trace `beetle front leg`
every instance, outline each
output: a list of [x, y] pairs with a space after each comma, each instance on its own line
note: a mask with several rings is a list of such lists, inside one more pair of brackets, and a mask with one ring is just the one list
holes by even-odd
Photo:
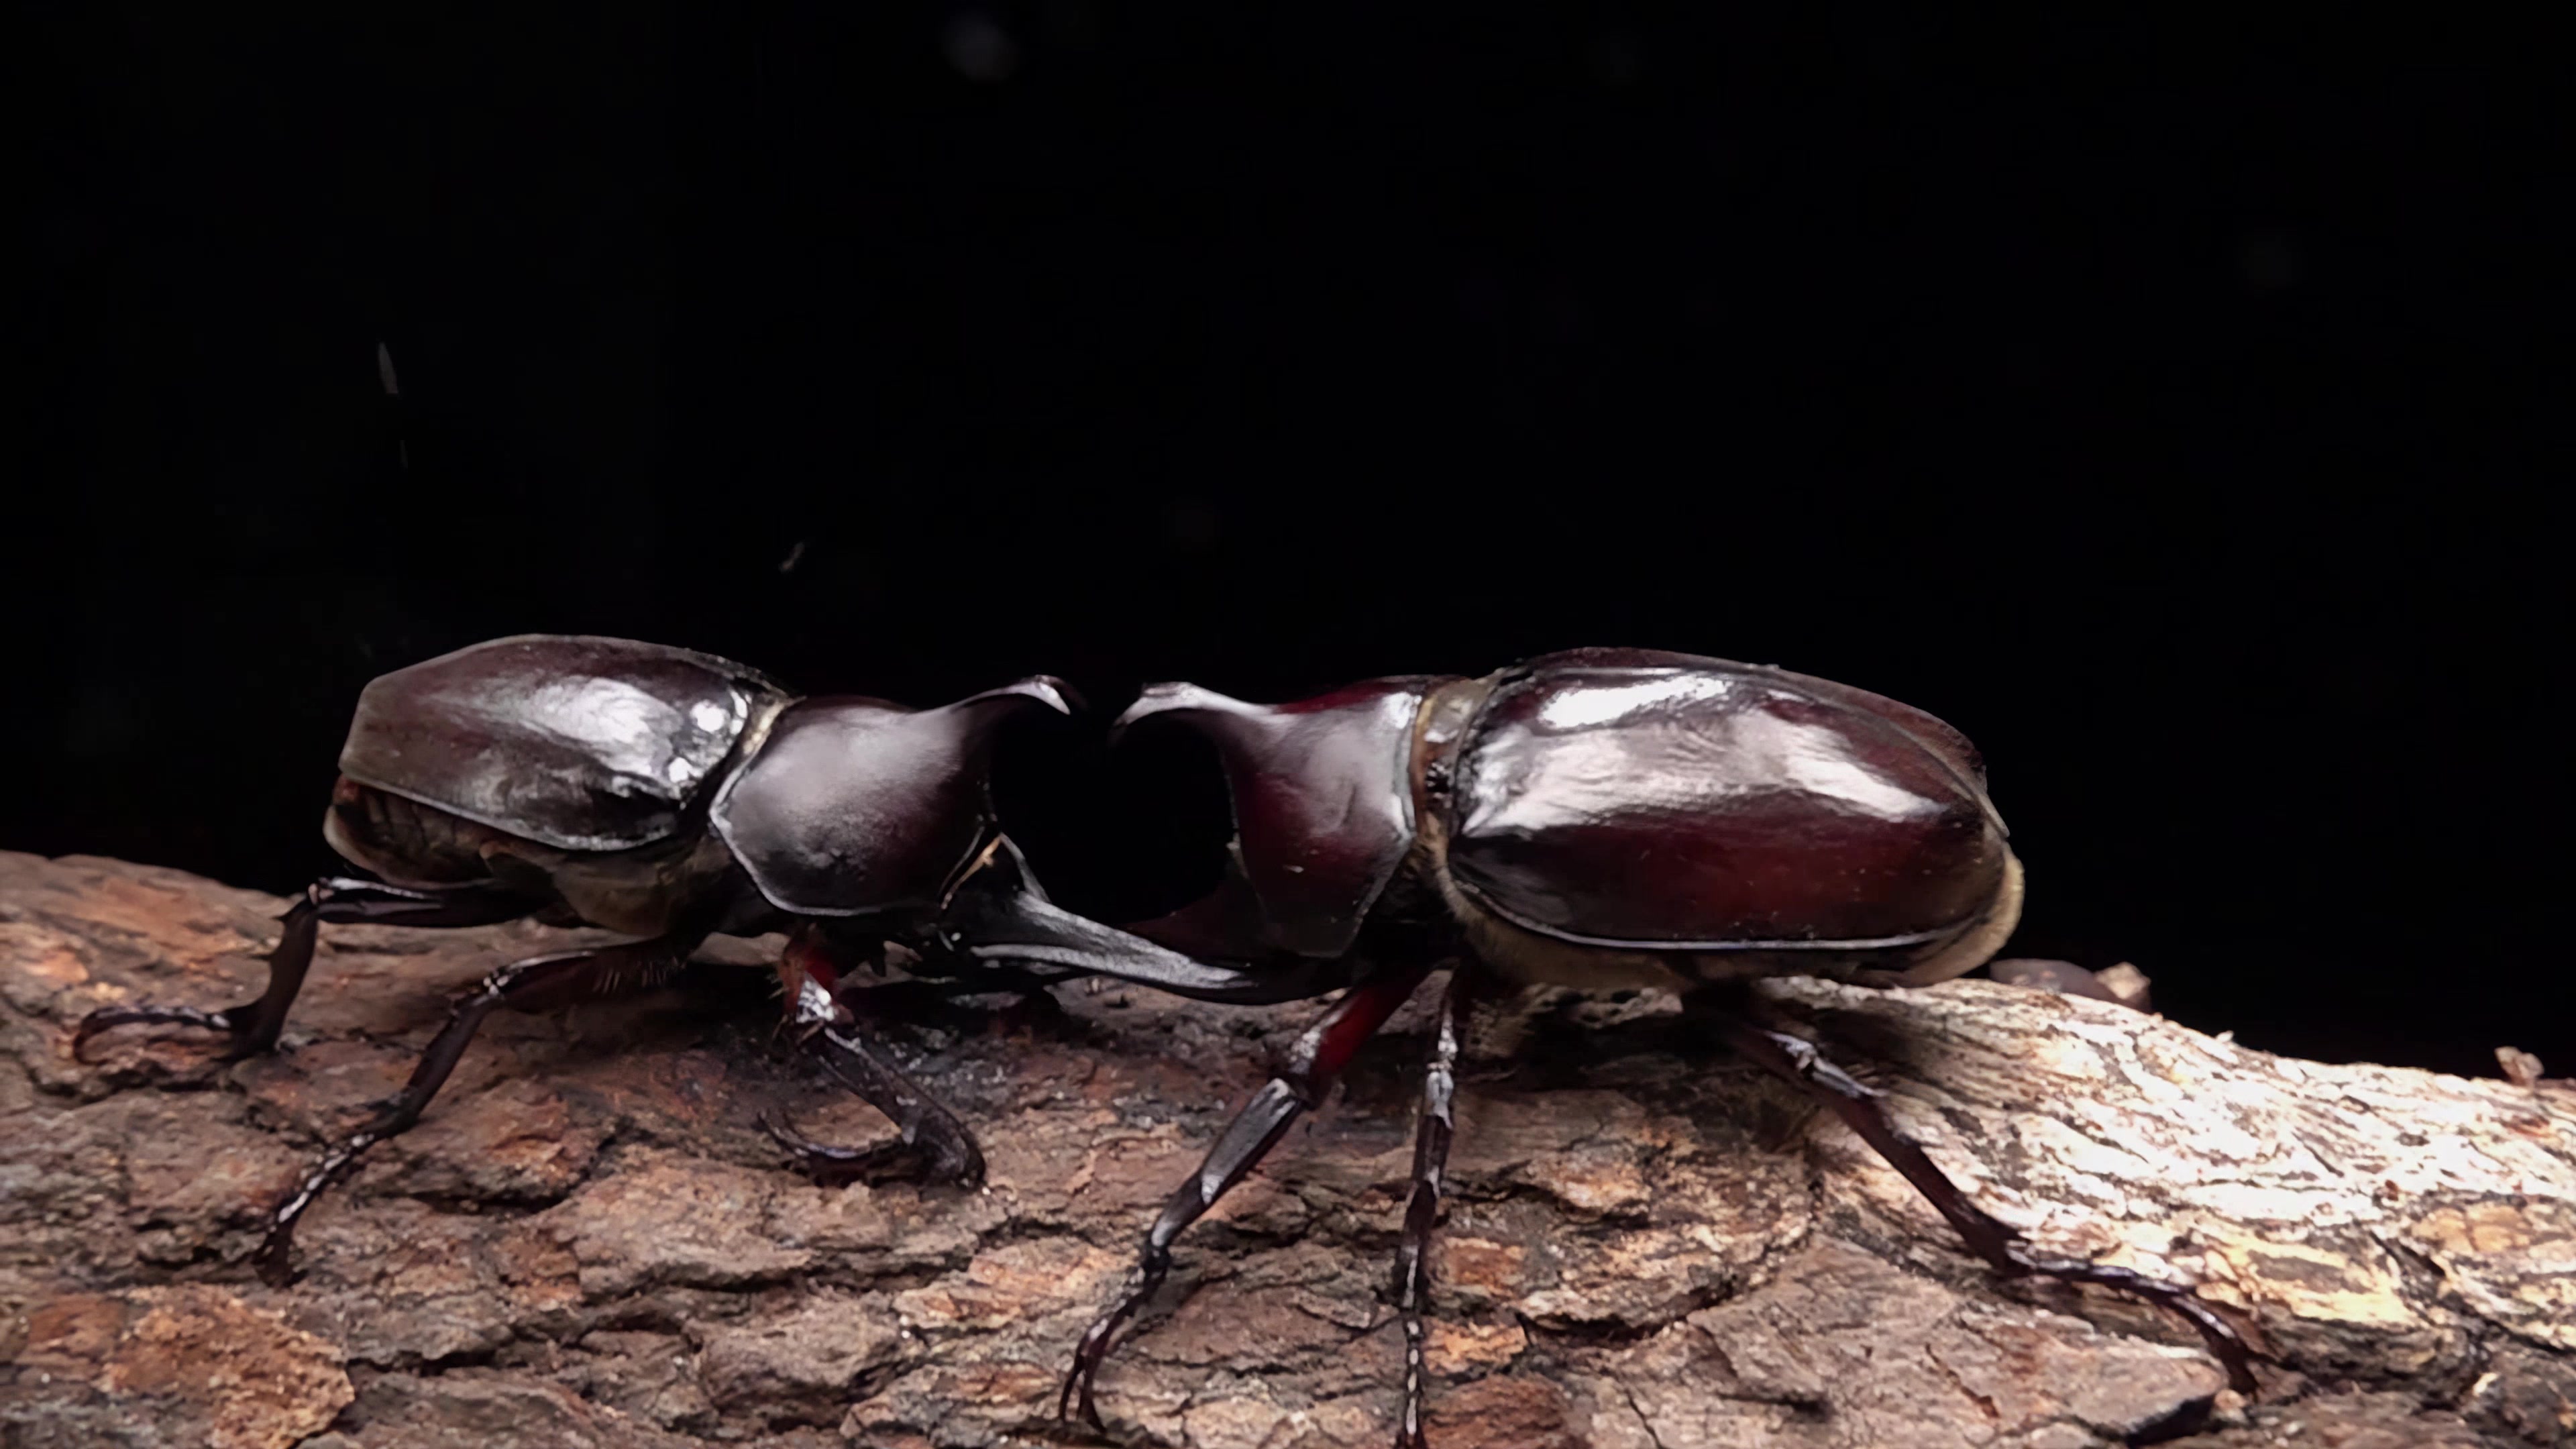
[[450, 927], [490, 924], [524, 917], [538, 905], [486, 881], [434, 888], [409, 888], [350, 878], [324, 878], [313, 882], [282, 917], [281, 939], [269, 957], [269, 981], [261, 999], [218, 1011], [176, 1006], [139, 1005], [102, 1008], [86, 1015], [74, 1030], [72, 1052], [81, 1061], [87, 1043], [99, 1033], [121, 1026], [160, 1023], [185, 1025], [227, 1034], [227, 1060], [271, 1051], [310, 968], [321, 922]]
[[2257, 1354], [2244, 1333], [2187, 1289], [2129, 1269], [2039, 1253], [2016, 1230], [1977, 1207], [1918, 1146], [1903, 1136], [1877, 1104], [1879, 1094], [1825, 1059], [1813, 1044], [1795, 1036], [1763, 1030], [1729, 1013], [1719, 1013], [1715, 1023], [1728, 1044], [1763, 1069], [1791, 1083], [1827, 1106], [1918, 1190], [1959, 1233], [1971, 1251], [2004, 1276], [2040, 1275], [2071, 1283], [2090, 1283], [2122, 1291], [2176, 1312], [2195, 1327], [2238, 1391], [2252, 1393], [2257, 1387], [2250, 1365]]
[[812, 1141], [762, 1115], [759, 1120], [763, 1130], [796, 1158], [798, 1165], [827, 1186], [915, 1171], [931, 1180], [975, 1187], [983, 1183], [985, 1162], [972, 1132], [951, 1110], [906, 1075], [854, 1029], [826, 1026], [813, 1030], [801, 1043], [832, 1075], [889, 1118], [898, 1129], [898, 1140], [874, 1148], [850, 1149]]
[[1463, 962], [1454, 969], [1446, 990], [1426, 1069], [1409, 1198], [1398, 1253], [1397, 1294], [1406, 1348], [1406, 1361], [1396, 1449], [1426, 1449], [1421, 1412], [1426, 1382], [1424, 1311], [1430, 1287], [1428, 1252], [1443, 1187], [1446, 1159], [1454, 1134], [1455, 1070], [1473, 990], [1472, 969]]
[[675, 973], [698, 942], [696, 937], [668, 936], [626, 944], [545, 955], [511, 963], [491, 973], [473, 994], [463, 999], [424, 1053], [402, 1091], [380, 1107], [367, 1123], [329, 1148], [301, 1184], [274, 1212], [269, 1230], [254, 1260], [262, 1279], [280, 1287], [289, 1279], [293, 1231], [299, 1219], [323, 1191], [352, 1172], [367, 1149], [414, 1126], [458, 1063], [484, 1019], [497, 1009], [543, 1010], [580, 998], [650, 988]]
[[760, 1114], [760, 1127], [795, 1158], [799, 1166], [827, 1186], [883, 1176], [910, 1168], [933, 1180], [979, 1187], [986, 1171], [983, 1156], [971, 1131], [953, 1112], [883, 1055], [858, 1029], [855, 1014], [842, 1002], [841, 981], [851, 960], [851, 946], [810, 923], [796, 930], [777, 966], [790, 1007], [786, 1025], [796, 1033], [799, 1046], [820, 1061], [827, 1071], [894, 1122], [899, 1134], [895, 1142], [868, 1149], [849, 1149], [816, 1142]]
[[1410, 998], [1431, 967], [1399, 968], [1352, 988], [1292, 1046], [1286, 1071], [1263, 1086], [1222, 1132], [1197, 1171], [1179, 1186], [1146, 1236], [1140, 1255], [1138, 1281], [1084, 1334], [1059, 1395], [1058, 1419], [1070, 1419], [1076, 1410], [1094, 1429], [1103, 1428], [1094, 1400], [1094, 1381], [1119, 1329], [1156, 1293], [1169, 1271], [1171, 1243], [1261, 1160], [1301, 1114], [1315, 1107], [1356, 1052]]

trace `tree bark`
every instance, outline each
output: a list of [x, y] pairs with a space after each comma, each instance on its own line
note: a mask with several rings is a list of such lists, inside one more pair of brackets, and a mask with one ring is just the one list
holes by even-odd
[[[94, 1006], [143, 999], [222, 1007], [256, 995], [281, 901], [170, 871], [91, 859], [0, 858], [0, 1444], [322, 1449], [736, 1443], [917, 1448], [1080, 1441], [1050, 1426], [1058, 1380], [1080, 1331], [1128, 1277], [1142, 1228], [1318, 1003], [1246, 1010], [1070, 985], [1048, 1003], [942, 999], [900, 982], [864, 993], [896, 1055], [975, 1124], [991, 1167], [987, 1188], [815, 1187], [786, 1169], [754, 1113], [785, 1110], [807, 1135], [864, 1144], [884, 1121], [778, 1049], [757, 943], [718, 942], [674, 989], [543, 1017], [494, 1017], [418, 1130], [385, 1144], [305, 1221], [292, 1288], [263, 1288], [245, 1264], [266, 1215], [328, 1134], [398, 1087], [455, 993], [500, 961], [592, 938], [523, 924], [442, 932], [331, 926], [279, 1055], [223, 1065], [200, 1035], [127, 1029], [70, 1058], [68, 1027]], [[1883, 993], [1789, 980], [1763, 988], [1780, 1021], [1886, 1092], [1890, 1111], [1977, 1200], [2042, 1245], [2176, 1278], [2258, 1328], [2278, 1361], [2248, 1402], [2175, 1319], [2111, 1295], [1996, 1279], [1868, 1149], [1797, 1096], [1699, 1042], [1669, 999], [1536, 996], [1484, 1012], [1462, 1068], [1449, 1203], [1435, 1253], [1432, 1438], [1438, 1449], [2112, 1445], [2540, 1445], [2576, 1443], [2576, 1088], [2282, 1060], [2113, 1004], [1972, 982]], [[1388, 1281], [1406, 1182], [1429, 991], [1360, 1057], [1337, 1097], [1183, 1240], [1172, 1282], [1099, 1381], [1116, 1442], [1234, 1449], [1388, 1445], [1401, 1352]]]

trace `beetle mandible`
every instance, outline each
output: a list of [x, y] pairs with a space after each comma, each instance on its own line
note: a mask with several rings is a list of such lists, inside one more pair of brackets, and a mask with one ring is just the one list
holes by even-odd
[[[2186, 1289], [2127, 1270], [2041, 1252], [1968, 1199], [1876, 1106], [1873, 1091], [1825, 1059], [1810, 1041], [1756, 1026], [1744, 984], [1763, 975], [1813, 975], [1878, 986], [1926, 984], [1966, 973], [1995, 955], [2018, 921], [2024, 879], [1970, 741], [1933, 715], [1875, 694], [1774, 668], [1636, 649], [1584, 649], [1538, 657], [1481, 678], [1395, 676], [1300, 702], [1265, 707], [1180, 682], [1150, 686], [1119, 724], [1179, 723], [1214, 742], [1230, 785], [1236, 828], [1223, 881], [1207, 897], [1126, 930], [1161, 947], [1305, 994], [1351, 986], [1291, 1050], [1283, 1069], [1243, 1107], [1147, 1231], [1136, 1281], [1082, 1336], [1057, 1407], [1099, 1426], [1093, 1380], [1118, 1333], [1166, 1278], [1173, 1240], [1253, 1168], [1445, 957], [1456, 960], [1431, 1040], [1394, 1288], [1406, 1346], [1397, 1445], [1421, 1449], [1427, 1257], [1451, 1135], [1455, 1066], [1470, 1001], [1482, 977], [1592, 989], [1650, 986], [1685, 992], [1722, 1042], [1829, 1107], [1920, 1191], [1982, 1259], [1999, 1272], [2100, 1284], [2141, 1296], [2188, 1317], [2240, 1387], [2251, 1385], [2246, 1340]], [[992, 924], [968, 950], [989, 957], [1091, 962], [1099, 945]]]
[[1105, 943], [1088, 966], [1162, 987], [1224, 997], [1242, 978], [1167, 954], [1120, 956], [1117, 935], [1053, 908], [999, 830], [989, 797], [986, 756], [998, 725], [1025, 708], [1069, 710], [1061, 682], [1037, 675], [931, 710], [857, 696], [799, 698], [752, 668], [686, 649], [604, 637], [527, 635], [489, 641], [378, 677], [361, 692], [323, 828], [335, 852], [378, 878], [324, 877], [287, 910], [261, 998], [223, 1010], [140, 1004], [94, 1010], [75, 1028], [74, 1054], [111, 1027], [170, 1022], [224, 1033], [231, 1057], [273, 1050], [311, 963], [322, 921], [452, 928], [528, 917], [611, 929], [636, 939], [501, 965], [459, 1003], [400, 1093], [328, 1150], [274, 1213], [256, 1260], [263, 1277], [286, 1278], [296, 1220], [373, 1145], [414, 1126], [493, 1009], [541, 1010], [576, 998], [639, 990], [669, 979], [708, 935], [791, 932], [778, 969], [788, 1022], [802, 1048], [898, 1126], [899, 1140], [866, 1153], [810, 1142], [762, 1117], [762, 1125], [810, 1172], [838, 1179], [903, 1168], [970, 1186], [983, 1178], [983, 1157], [969, 1128], [870, 1042], [837, 990], [843, 973], [895, 942], [997, 980], [1061, 980], [1064, 969], [1038, 962], [1015, 974], [961, 955], [947, 923], [961, 900], [975, 900], [977, 918], [1057, 939]]

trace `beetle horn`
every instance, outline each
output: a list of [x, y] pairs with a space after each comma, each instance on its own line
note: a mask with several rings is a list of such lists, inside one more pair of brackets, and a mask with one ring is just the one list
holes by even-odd
[[1062, 680], [1038, 674], [964, 698], [926, 713], [955, 720], [956, 738], [965, 759], [980, 760], [1002, 723], [1034, 707], [1042, 706], [1060, 715], [1070, 715], [1081, 700]]
[[1188, 682], [1163, 682], [1146, 686], [1136, 701], [1113, 722], [1109, 736], [1111, 743], [1116, 743], [1132, 725], [1154, 716], [1169, 714], [1215, 715], [1251, 718], [1270, 713], [1270, 708], [1235, 699]]
[[959, 701], [948, 708], [961, 709], [992, 703], [1001, 704], [1015, 699], [1033, 701], [1067, 716], [1083, 705], [1082, 697], [1065, 681], [1050, 675], [1033, 675]]
[[1317, 963], [1256, 969], [1199, 960], [1136, 935], [1068, 912], [1048, 901], [1017, 852], [1006, 840], [992, 870], [980, 873], [956, 894], [943, 920], [966, 954], [985, 962], [1051, 968], [1133, 982], [1197, 999], [1260, 1004], [1299, 999], [1330, 987], [1331, 971]]

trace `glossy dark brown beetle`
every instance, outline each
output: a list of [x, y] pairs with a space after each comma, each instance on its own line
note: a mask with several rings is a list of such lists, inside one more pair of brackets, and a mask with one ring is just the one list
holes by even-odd
[[[684, 649], [592, 636], [522, 636], [486, 642], [379, 677], [361, 693], [323, 830], [330, 846], [379, 879], [323, 878], [289, 909], [261, 999], [220, 1011], [143, 1004], [93, 1011], [75, 1031], [75, 1054], [102, 1030], [141, 1023], [177, 1023], [223, 1032], [235, 1057], [272, 1050], [309, 969], [321, 921], [453, 927], [528, 917], [607, 928], [636, 940], [508, 963], [460, 1003], [401, 1093], [330, 1150], [277, 1211], [258, 1258], [263, 1275], [284, 1276], [297, 1217], [370, 1146], [415, 1124], [488, 1014], [649, 987], [670, 977], [709, 934], [791, 933], [779, 970], [789, 1023], [803, 1047], [901, 1129], [890, 1150], [865, 1154], [806, 1141], [762, 1119], [784, 1146], [817, 1175], [845, 1178], [903, 1166], [963, 1184], [981, 1180], [982, 1156], [966, 1125], [869, 1043], [837, 992], [842, 972], [896, 941], [989, 975], [994, 969], [960, 954], [947, 920], [963, 897], [979, 918], [1055, 939], [1122, 939], [1049, 906], [998, 829], [989, 799], [985, 756], [998, 725], [1024, 708], [1068, 709], [1060, 683], [1036, 676], [927, 711], [860, 697], [798, 698], [750, 667]], [[1150, 951], [1132, 979], [1223, 996], [1236, 977]], [[1129, 975], [1114, 949], [1096, 952], [1089, 967]], [[1037, 962], [1020, 979], [1061, 978], [1064, 970]]]
[[[1884, 986], [1935, 982], [1977, 968], [2011, 935], [2023, 881], [1973, 746], [1934, 716], [1877, 695], [1777, 669], [1650, 651], [1594, 649], [1543, 656], [1483, 678], [1409, 677], [1374, 680], [1296, 704], [1252, 705], [1183, 683], [1150, 687], [1120, 723], [1177, 722], [1213, 740], [1228, 776], [1237, 827], [1226, 877], [1210, 896], [1128, 930], [1174, 952], [1309, 993], [1349, 985], [1175, 1192], [1145, 1238], [1137, 1282], [1083, 1336], [1058, 1406], [1098, 1424], [1092, 1382], [1117, 1333], [1165, 1279], [1173, 1240], [1254, 1166], [1445, 957], [1456, 960], [1431, 1046], [1396, 1282], [1407, 1353], [1398, 1445], [1420, 1447], [1427, 1254], [1450, 1137], [1455, 1064], [1470, 998], [1481, 976], [1594, 989], [1653, 986], [1686, 992], [1719, 1039], [1830, 1107], [1916, 1186], [1986, 1261], [2002, 1272], [2110, 1285], [2188, 1316], [2241, 1385], [2250, 1382], [2243, 1338], [2187, 1291], [2127, 1271], [2039, 1253], [1967, 1199], [1875, 1106], [1872, 1092], [1797, 1037], [1758, 1029], [1746, 1015], [1745, 981], [1794, 973]], [[1093, 946], [1013, 937], [1005, 926], [971, 950], [1079, 962]]]

